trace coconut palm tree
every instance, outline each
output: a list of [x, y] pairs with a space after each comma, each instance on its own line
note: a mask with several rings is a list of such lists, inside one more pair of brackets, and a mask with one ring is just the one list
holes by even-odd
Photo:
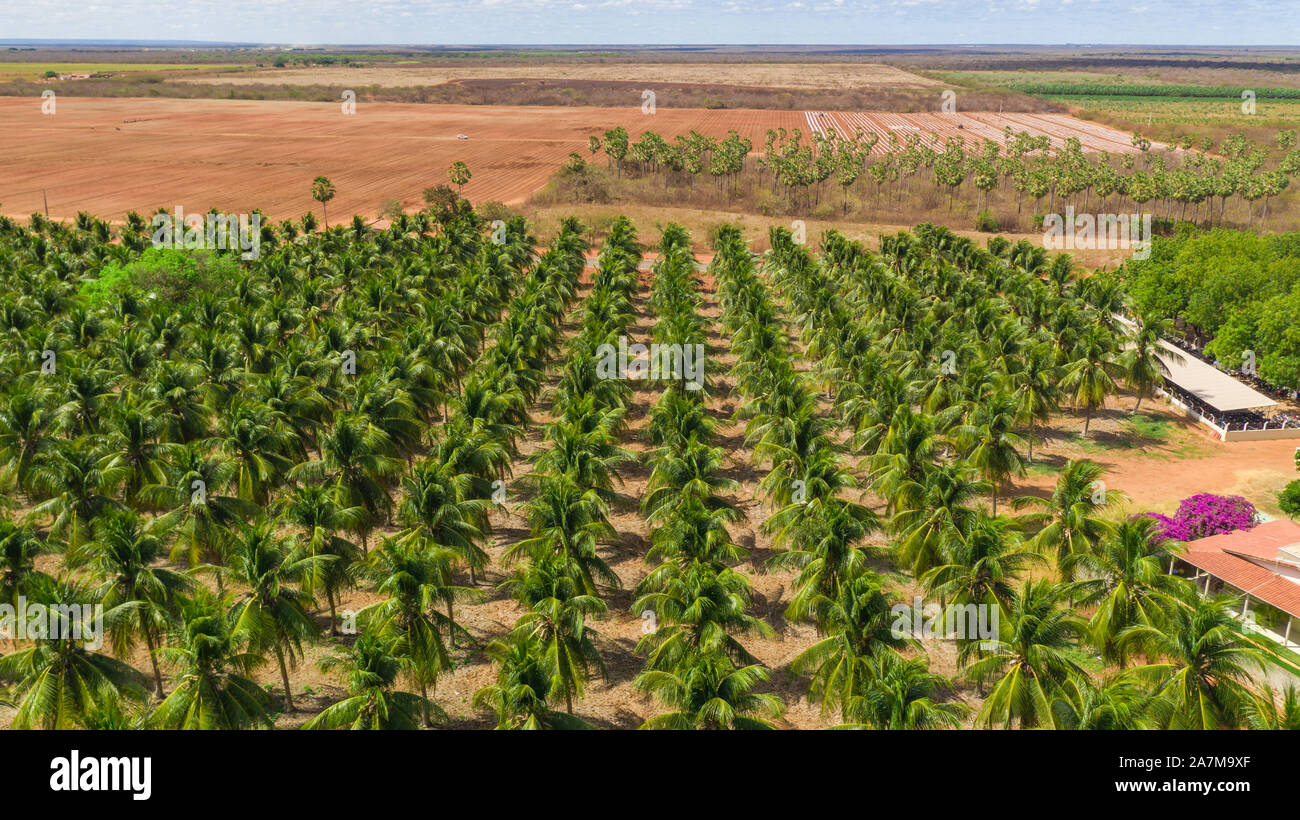
[[42, 539], [30, 525], [19, 525], [7, 519], [0, 519], [0, 601], [16, 606], [18, 596], [25, 596], [32, 585], [38, 581], [48, 580], [49, 575], [36, 569], [35, 560], [37, 556], [49, 552], [52, 548], [46, 540]]
[[847, 710], [850, 700], [861, 693], [863, 682], [871, 673], [869, 660], [879, 655], [896, 652], [912, 643], [908, 633], [897, 628], [895, 610], [883, 592], [881, 579], [869, 571], [841, 585], [838, 597], [822, 597], [808, 607], [815, 616], [819, 633], [824, 637], [797, 656], [791, 664], [792, 672], [811, 675], [809, 687], [810, 699], [822, 701], [823, 712], [838, 707], [844, 720], [849, 721]]
[[1118, 651], [1160, 660], [1135, 667], [1132, 672], [1151, 684], [1163, 702], [1162, 729], [1207, 729], [1234, 728], [1242, 723], [1244, 710], [1254, 697], [1247, 688], [1251, 670], [1263, 670], [1263, 653], [1255, 643], [1241, 633], [1231, 608], [1231, 596], [1195, 597], [1192, 602], [1174, 608], [1172, 618], [1161, 627], [1139, 624], [1123, 629], [1117, 636]]
[[298, 555], [291, 552], [276, 533], [274, 524], [264, 519], [252, 525], [242, 525], [229, 547], [229, 566], [219, 570], [247, 590], [236, 602], [232, 610], [235, 631], [255, 652], [270, 651], [274, 653], [281, 674], [286, 710], [294, 712], [288, 669], [301, 657], [303, 641], [318, 637], [320, 629], [310, 615], [312, 600], [310, 595], [294, 585], [313, 573], [327, 560], [325, 556]]
[[323, 557], [317, 572], [306, 575], [303, 580], [303, 591], [314, 596], [318, 590], [324, 592], [329, 610], [329, 636], [337, 636], [337, 601], [341, 592], [354, 586], [359, 570], [360, 553], [352, 542], [340, 536], [338, 532], [355, 531], [364, 526], [365, 510], [359, 507], [343, 507], [337, 503], [337, 494], [327, 487], [310, 485], [295, 488], [279, 500], [284, 521], [297, 529], [295, 553]]
[[1054, 555], [1063, 573], [1069, 565], [1069, 556], [1094, 553], [1100, 540], [1114, 532], [1114, 526], [1103, 514], [1115, 504], [1127, 498], [1122, 492], [1107, 489], [1103, 478], [1105, 471], [1102, 466], [1088, 459], [1069, 460], [1059, 474], [1051, 496], [1047, 499], [1031, 496], [1017, 498], [1012, 505], [1017, 509], [1029, 509], [1034, 511], [1021, 516], [1025, 526], [1040, 526], [1031, 541], [1042, 554]]
[[795, 583], [797, 591], [786, 611], [786, 617], [800, 621], [811, 615], [818, 599], [836, 599], [843, 585], [858, 577], [866, 569], [867, 551], [857, 546], [869, 534], [880, 529], [875, 513], [862, 505], [832, 497], [787, 507], [764, 523], [779, 526], [774, 542], [788, 549], [770, 559], [773, 565], [797, 567], [800, 571]]
[[992, 489], [989, 483], [975, 478], [975, 471], [961, 461], [928, 469], [919, 481], [908, 480], [897, 488], [899, 496], [907, 500], [890, 520], [890, 530], [895, 536], [896, 562], [918, 578], [933, 567], [949, 562], [948, 558], [981, 513], [968, 502]]
[[342, 671], [347, 685], [347, 697], [328, 706], [304, 725], [303, 729], [412, 730], [420, 728], [424, 715], [435, 714], [439, 720], [447, 720], [446, 713], [425, 698], [408, 692], [392, 691], [402, 670], [403, 660], [393, 652], [392, 644], [372, 634], [363, 634], [351, 648], [339, 650], [319, 662], [322, 672]]
[[1018, 419], [1015, 403], [1011, 395], [1006, 393], [997, 393], [976, 402], [967, 415], [966, 422], [954, 429], [952, 436], [962, 453], [962, 457], [990, 483], [993, 516], [997, 514], [997, 490], [1013, 476], [1024, 474], [1025, 467], [1017, 449], [1025, 441], [1012, 431]]
[[585, 594], [598, 594], [597, 583], [616, 589], [621, 583], [618, 577], [597, 553], [597, 544], [617, 541], [617, 534], [608, 522], [605, 502], [595, 490], [583, 488], [567, 476], [541, 476], [536, 495], [524, 505], [523, 514], [529, 525], [531, 536], [510, 546], [503, 555], [507, 562], [515, 562], [524, 557], [536, 562], [550, 555], [564, 555], [571, 559], [583, 580]]
[[180, 446], [160, 440], [165, 428], [159, 405], [138, 402], [129, 392], [122, 402], [114, 407], [109, 417], [108, 450], [104, 457], [103, 470], [107, 475], [122, 475], [123, 487], [122, 494], [126, 503], [138, 506], [140, 491], [147, 486], [162, 483], [166, 480], [166, 464]]
[[1277, 693], [1266, 684], [1258, 698], [1248, 703], [1245, 709], [1246, 723], [1249, 728], [1260, 730], [1300, 730], [1300, 691], [1294, 686], [1287, 686], [1282, 695], [1282, 703], [1278, 704]]
[[552, 556], [519, 573], [508, 583], [514, 596], [528, 611], [517, 621], [514, 632], [536, 640], [537, 648], [542, 654], [543, 667], [551, 674], [550, 693], [563, 693], [567, 713], [572, 714], [574, 698], [582, 698], [593, 667], [603, 678], [608, 673], [593, 640], [598, 634], [586, 623], [590, 617], [605, 613], [606, 607], [598, 596], [583, 594], [581, 576], [564, 556]]
[[844, 704], [843, 713], [851, 727], [898, 730], [927, 730], [959, 727], [968, 710], [964, 703], [938, 700], [941, 694], [952, 689], [951, 683], [942, 676], [929, 671], [929, 660], [924, 656], [907, 659], [893, 653], [882, 653], [867, 660], [867, 675], [861, 684], [861, 694], [850, 695]]
[[237, 497], [263, 507], [267, 505], [271, 487], [276, 486], [292, 466], [291, 458], [296, 442], [292, 432], [281, 423], [280, 418], [267, 407], [236, 399], [220, 416], [217, 435], [219, 449], [234, 461], [237, 467]]
[[950, 562], [930, 569], [919, 579], [929, 594], [936, 595], [960, 605], [975, 604], [1003, 607], [1009, 605], [1015, 594], [1013, 582], [1026, 571], [1044, 562], [1038, 554], [1026, 547], [1016, 530], [1019, 523], [1004, 518], [979, 515], [971, 520], [959, 540], [952, 542], [949, 550]]
[[986, 649], [971, 641], [962, 647], [963, 660], [977, 658], [967, 665], [966, 676], [982, 685], [993, 682], [977, 718], [978, 725], [1028, 728], [1051, 725], [1051, 702], [1061, 689], [1088, 675], [1067, 653], [1086, 628], [1081, 619], [1059, 606], [1066, 590], [1046, 580], [1026, 582], [1014, 595], [999, 619], [998, 638]]
[[751, 590], [744, 576], [725, 567], [719, 568], [692, 560], [685, 563], [674, 561], [664, 563], [650, 572], [637, 588], [639, 596], [633, 605], [633, 611], [639, 613], [654, 612], [656, 628], [645, 635], [638, 644], [637, 651], [647, 653], [647, 668], [673, 669], [692, 653], [721, 654], [732, 658], [738, 663], [753, 665], [758, 660], [741, 645], [738, 635], [770, 636], [775, 633], [765, 622], [747, 612]]
[[1033, 463], [1033, 446], [1037, 437], [1037, 430], [1040, 425], [1045, 424], [1059, 408], [1059, 369], [1052, 364], [1053, 352], [1048, 345], [1038, 344], [1029, 348], [1027, 360], [1022, 368], [1011, 375], [1011, 393], [1016, 409], [1016, 420], [1018, 424], [1027, 424], [1031, 427], [1025, 439], [1027, 447], [1027, 461]]
[[267, 661], [264, 656], [248, 648], [247, 639], [237, 630], [229, 599], [200, 586], [193, 596], [179, 600], [179, 616], [167, 645], [158, 650], [164, 664], [176, 670], [177, 684], [169, 696], [155, 707], [146, 723], [151, 728], [177, 730], [270, 728], [277, 700], [249, 676]]
[[1092, 418], [1096, 411], [1104, 406], [1105, 398], [1116, 392], [1115, 375], [1120, 371], [1115, 359], [1114, 337], [1102, 328], [1094, 326], [1085, 331], [1076, 344], [1063, 371], [1060, 384], [1063, 395], [1085, 414], [1083, 435], [1087, 435]]
[[474, 496], [480, 489], [472, 473], [460, 472], [454, 464], [428, 459], [417, 466], [402, 482], [405, 494], [399, 505], [398, 520], [408, 528], [399, 537], [412, 540], [419, 545], [449, 549], [460, 556], [460, 561], [469, 569], [471, 586], [477, 583], [477, 574], [485, 570], [490, 556], [482, 549], [487, 536], [489, 500]]
[[138, 497], [147, 506], [167, 511], [162, 517], [175, 536], [169, 559], [175, 561], [184, 559], [191, 567], [207, 561], [222, 562], [225, 545], [236, 527], [256, 517], [262, 509], [256, 504], [241, 497], [222, 494], [221, 490], [233, 488], [237, 471], [234, 461], [219, 452], [210, 453], [199, 443], [181, 446], [173, 452], [166, 482], [144, 486]]
[[[387, 539], [371, 559], [370, 570], [373, 579], [378, 582], [377, 592], [387, 598], [361, 610], [357, 617], [368, 629], [393, 640], [393, 651], [403, 662], [403, 674], [425, 700], [439, 677], [454, 668], [446, 643], [464, 629], [453, 620], [453, 605], [456, 600], [471, 600], [482, 597], [479, 591], [454, 585], [451, 572], [457, 557], [451, 550], [420, 546], [409, 539]], [[447, 614], [440, 613], [438, 605], [446, 606]], [[424, 717], [427, 726], [432, 719], [427, 712]]]
[[774, 725], [765, 718], [777, 718], [783, 713], [783, 704], [777, 696], [752, 692], [758, 684], [769, 680], [768, 670], [757, 664], [737, 666], [727, 657], [702, 653], [691, 655], [674, 671], [651, 669], [641, 673], [634, 682], [634, 688], [654, 697], [671, 711], [650, 718], [642, 725], [642, 729], [705, 730], [727, 729], [750, 730], [774, 729]]
[[56, 616], [45, 637], [37, 638], [32, 646], [0, 656], [0, 679], [14, 682], [10, 694], [17, 708], [10, 728], [18, 729], [68, 729], [86, 725], [90, 715], [104, 705], [124, 699], [143, 700], [146, 696], [146, 678], [129, 665], [95, 650], [95, 644], [102, 640], [102, 623], [96, 624], [94, 610], [97, 599], [93, 588], [83, 582], [66, 578], [43, 578], [34, 580], [26, 594], [29, 606], [37, 604]]
[[0, 403], [0, 457], [3, 461], [4, 474], [12, 479], [16, 488], [24, 494], [30, 494], [33, 469], [40, 458], [55, 445], [50, 435], [53, 418], [50, 408], [49, 391], [36, 386], [19, 392]]
[[497, 681], [478, 690], [473, 697], [474, 708], [493, 710], [497, 717], [497, 729], [537, 730], [542, 729], [590, 729], [590, 725], [576, 717], [550, 708], [548, 703], [552, 695], [551, 688], [554, 678], [546, 669], [538, 637], [515, 635], [506, 639], [493, 641], [487, 647], [488, 654], [498, 665]]
[[1195, 592], [1184, 579], [1168, 574], [1178, 550], [1178, 545], [1156, 533], [1154, 518], [1139, 516], [1120, 522], [1113, 531], [1102, 538], [1095, 553], [1072, 552], [1062, 560], [1063, 574], [1081, 578], [1070, 587], [1080, 605], [1097, 607], [1089, 624], [1092, 640], [1106, 660], [1124, 665], [1127, 659], [1118, 642], [1119, 635], [1131, 626], [1144, 625], [1158, 628], [1170, 622], [1171, 613], [1189, 602]]
[[1158, 701], [1143, 684], [1131, 675], [1121, 673], [1109, 675], [1097, 683], [1089, 680], [1077, 681], [1059, 691], [1051, 704], [1053, 728], [1071, 730], [1133, 730], [1154, 728], [1153, 713]]
[[1136, 320], [1129, 339], [1129, 346], [1120, 356], [1118, 362], [1126, 383], [1136, 396], [1133, 413], [1137, 413], [1143, 398], [1150, 396], [1164, 384], [1164, 377], [1170, 373], [1167, 361], [1182, 363], [1185, 358], [1174, 349], [1161, 344], [1162, 339], [1172, 336], [1173, 326], [1171, 321], [1147, 315], [1139, 315]]
[[322, 458], [298, 464], [289, 473], [293, 479], [303, 481], [318, 481], [335, 489], [340, 504], [346, 507], [362, 507], [367, 514], [361, 535], [363, 552], [367, 551], [368, 533], [378, 521], [381, 514], [389, 511], [393, 505], [386, 484], [401, 468], [401, 461], [391, 456], [393, 449], [391, 438], [362, 416], [350, 415], [339, 420], [321, 440]]
[[165, 519], [156, 519], [146, 524], [130, 511], [122, 510], [97, 519], [92, 529], [93, 538], [80, 547], [79, 553], [86, 568], [99, 585], [96, 592], [105, 609], [105, 624], [111, 637], [115, 655], [126, 657], [140, 639], [144, 641], [151, 663], [156, 696], [164, 698], [163, 683], [156, 654], [175, 615], [177, 597], [192, 587], [190, 579], [172, 570], [154, 565], [165, 553], [165, 543], [168, 533]]
[[70, 549], [75, 549], [88, 535], [91, 522], [104, 511], [123, 506], [112, 494], [118, 477], [102, 469], [102, 454], [92, 440], [76, 439], [61, 444], [48, 458], [40, 461], [33, 474], [33, 482], [47, 499], [32, 508], [30, 516], [37, 519], [44, 517], [50, 519], [49, 532], [64, 539]]

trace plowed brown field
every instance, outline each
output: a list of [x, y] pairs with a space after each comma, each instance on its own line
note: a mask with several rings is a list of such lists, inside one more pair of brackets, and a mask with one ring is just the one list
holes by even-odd
[[295, 217], [321, 207], [308, 196], [311, 180], [318, 175], [330, 176], [339, 193], [328, 209], [334, 222], [358, 213], [372, 218], [385, 200], [396, 199], [408, 207], [418, 205], [422, 189], [444, 182], [451, 162], [465, 160], [474, 174], [463, 193], [476, 203], [493, 199], [516, 205], [538, 191], [571, 151], [586, 153], [586, 137], [622, 124], [634, 137], [651, 128], [669, 138], [692, 129], [721, 138], [731, 128], [752, 139], [760, 151], [767, 128], [810, 129], [810, 123], [829, 124], [848, 134], [855, 123], [882, 135], [881, 152], [890, 133], [907, 134], [1000, 138], [1002, 126], [1052, 135], [1054, 144], [1070, 134], [1079, 136], [1087, 150], [1128, 151], [1128, 134], [1060, 115], [996, 114], [816, 114], [801, 111], [665, 109], [649, 116], [637, 108], [573, 108], [458, 106], [383, 103], [359, 104], [355, 115], [343, 115], [339, 104], [275, 101], [60, 98], [54, 115], [42, 115], [39, 99], [0, 98], [0, 212], [20, 217], [43, 209], [46, 200], [52, 218], [67, 219], [82, 211], [118, 219], [131, 209], [146, 214], [157, 208], [246, 212], [258, 206], [274, 218]]
[[939, 82], [889, 65], [866, 63], [639, 63], [605, 62], [451, 66], [436, 65], [319, 66], [305, 68], [251, 69], [200, 76], [177, 76], [177, 81], [204, 84], [255, 85], [259, 84], [324, 85], [348, 88], [422, 86], [463, 80], [488, 79], [541, 78], [561, 82], [591, 80], [655, 83], [702, 83], [774, 88], [806, 88], [833, 89], [875, 87], [927, 88], [940, 86]]

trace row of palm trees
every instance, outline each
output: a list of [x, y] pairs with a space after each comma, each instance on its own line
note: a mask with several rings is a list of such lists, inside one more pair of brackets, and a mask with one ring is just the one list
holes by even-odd
[[937, 728], [957, 726], [965, 711], [959, 703], [941, 702], [942, 678], [930, 672], [925, 656], [906, 658], [897, 652], [908, 642], [890, 630], [890, 600], [883, 580], [872, 568], [875, 559], [864, 539], [879, 527], [878, 515], [866, 505], [849, 499], [858, 482], [845, 464], [831, 422], [820, 409], [816, 389], [806, 373], [799, 369], [780, 315], [737, 229], [729, 228], [719, 232], [713, 268], [718, 278], [724, 328], [732, 337], [734, 388], [742, 399], [738, 415], [747, 419], [744, 435], [756, 467], [769, 469], [757, 486], [772, 513], [761, 525], [781, 551], [772, 560], [772, 565], [797, 570], [792, 598], [783, 615], [790, 621], [814, 624], [820, 639], [794, 659], [790, 670], [808, 678], [809, 698], [822, 704], [824, 714], [834, 710], [845, 725], [881, 728]]
[[584, 697], [591, 677], [607, 673], [596, 643], [600, 636], [589, 621], [607, 613], [605, 594], [621, 586], [621, 581], [599, 553], [600, 547], [617, 543], [618, 535], [609, 521], [610, 505], [618, 502], [619, 468], [635, 459], [633, 454], [619, 445], [631, 388], [625, 380], [600, 378], [596, 367], [597, 349], [604, 343], [616, 343], [633, 319], [632, 295], [636, 291], [641, 253], [632, 223], [622, 217], [614, 221], [597, 260], [591, 288], [578, 312], [580, 330], [569, 339], [549, 402], [552, 421], [544, 427], [544, 445], [531, 456], [532, 470], [518, 482], [533, 495], [521, 508], [530, 536], [508, 546], [502, 557], [516, 569], [504, 584], [523, 612], [508, 635], [489, 644], [487, 652], [497, 665], [496, 681], [475, 693], [474, 705], [494, 711], [501, 729], [591, 728], [573, 713], [573, 702]]
[[930, 191], [952, 202], [959, 195], [973, 196], [975, 211], [981, 210], [993, 190], [1015, 196], [1017, 219], [1028, 197], [1035, 212], [1062, 213], [1067, 203], [1078, 211], [1149, 210], [1162, 219], [1184, 219], [1211, 224], [1224, 218], [1228, 200], [1235, 197], [1246, 206], [1245, 221], [1266, 220], [1270, 201], [1283, 193], [1300, 170], [1300, 151], [1279, 134], [1280, 159], [1267, 168], [1268, 151], [1235, 134], [1224, 141], [1218, 157], [1205, 152], [1152, 153], [1150, 141], [1135, 136], [1132, 141], [1138, 152], [1121, 154], [1115, 164], [1106, 152], [1093, 159], [1084, 153], [1080, 139], [1070, 136], [1054, 149], [1049, 138], [1005, 127], [1001, 142], [985, 139], [977, 144], [953, 136], [943, 140], [935, 133], [888, 134], [883, 155], [872, 154], [882, 137], [857, 128], [851, 133], [838, 133], [832, 126], [818, 126], [806, 134], [801, 128], [767, 130], [762, 155], [747, 163], [752, 144], [734, 132], [722, 142], [693, 131], [669, 141], [650, 129], [633, 141], [622, 127], [590, 140], [592, 153], [602, 148], [621, 174], [625, 167], [669, 178], [683, 178], [693, 187], [695, 177], [707, 173], [734, 186], [748, 167], [759, 185], [806, 207], [834, 196], [824, 188], [840, 187], [843, 210], [847, 213], [851, 189], [880, 206]]
[[[750, 611], [752, 595], [749, 579], [736, 566], [750, 554], [734, 540], [730, 528], [746, 517], [729, 498], [740, 486], [721, 473], [729, 455], [716, 445], [718, 430], [707, 402], [716, 385], [706, 365], [703, 382], [692, 389], [684, 379], [668, 379], [650, 413], [648, 426], [650, 479], [640, 509], [653, 534], [646, 558], [651, 568], [638, 585], [635, 610], [652, 625], [638, 645], [647, 662], [633, 685], [668, 710], [649, 719], [647, 729], [739, 729], [772, 728], [771, 719], [781, 714], [785, 705], [771, 693], [758, 691], [769, 679], [769, 672], [741, 642], [747, 638], [772, 636], [775, 630]], [[704, 343], [713, 322], [702, 315], [703, 298], [688, 234], [679, 225], [669, 225], [662, 234], [649, 304], [656, 314], [652, 340], [661, 345]]]
[[[390, 597], [357, 613], [363, 627], [362, 640], [372, 634], [389, 646], [407, 680], [419, 690], [418, 700], [423, 726], [448, 717], [428, 698], [440, 677], [455, 668], [452, 654], [458, 639], [475, 640], [456, 619], [455, 603], [480, 600], [485, 596], [476, 583], [488, 566], [489, 508], [497, 506], [520, 442], [531, 423], [527, 409], [540, 395], [551, 350], [557, 342], [565, 311], [574, 300], [587, 246], [576, 221], [565, 221], [551, 249], [538, 260], [496, 328], [495, 342], [485, 353], [453, 402], [448, 421], [425, 460], [402, 481], [405, 492], [398, 516], [405, 529], [384, 542], [373, 564], [372, 578], [378, 582], [377, 591]], [[360, 728], [351, 708], [334, 717], [329, 707], [305, 726], [309, 728], [335, 728], [344, 725]], [[391, 710], [370, 708], [359, 713], [375, 721]], [[410, 715], [393, 728], [409, 728], [417, 724]]]

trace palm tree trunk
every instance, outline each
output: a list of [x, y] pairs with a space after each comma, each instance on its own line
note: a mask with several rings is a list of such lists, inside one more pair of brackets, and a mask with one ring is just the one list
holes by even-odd
[[295, 711], [292, 699], [289, 678], [282, 648], [278, 644], [276, 647], [276, 654], [282, 678], [283, 685], [285, 690], [285, 700], [288, 714]]
[[144, 631], [144, 635], [151, 662], [157, 695], [160, 700], [165, 697], [162, 678], [155, 653], [156, 649], [152, 629], [147, 627]]
[[453, 649], [457, 649], [454, 618], [453, 609], [453, 601], [449, 598], [447, 602], [447, 608], [449, 624], [448, 628], [451, 647]]
[[334, 592], [332, 588], [327, 588], [327, 597], [330, 613], [330, 623], [329, 636], [336, 637], [338, 633], [337, 628], [336, 602], [334, 596]]

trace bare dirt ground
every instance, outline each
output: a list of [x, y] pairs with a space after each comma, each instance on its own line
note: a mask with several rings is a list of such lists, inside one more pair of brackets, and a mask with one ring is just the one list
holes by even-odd
[[[357, 214], [373, 218], [386, 200], [396, 199], [406, 208], [419, 207], [423, 189], [447, 181], [446, 170], [453, 161], [465, 160], [474, 175], [462, 192], [474, 202], [494, 200], [517, 205], [542, 187], [571, 151], [586, 154], [586, 138], [622, 124], [634, 137], [650, 128], [669, 138], [692, 129], [721, 138], [732, 128], [761, 146], [767, 128], [810, 129], [810, 115], [801, 111], [669, 109], [643, 114], [638, 104], [622, 108], [452, 106], [358, 102], [355, 115], [343, 115], [341, 104], [274, 101], [59, 98], [55, 115], [42, 115], [39, 99], [0, 98], [0, 213], [21, 217], [48, 207], [51, 218], [70, 219], [80, 210], [119, 220], [131, 209], [146, 214], [158, 208], [245, 213], [257, 207], [277, 220], [321, 209], [308, 193], [314, 176], [329, 176], [339, 192], [327, 208], [336, 223]], [[1110, 150], [1126, 139], [1119, 131], [1098, 137], [1100, 126], [1067, 118], [987, 114], [917, 115], [869, 114], [853, 116], [883, 133], [959, 135], [995, 134], [1000, 138], [1002, 125], [1058, 137], [1073, 127], [1089, 149]]]
[[1156, 419], [1154, 426], [1149, 422], [1140, 427], [1132, 422], [1133, 397], [1125, 395], [1108, 399], [1106, 410], [1092, 421], [1088, 438], [1081, 437], [1082, 418], [1072, 415], [1057, 417], [1041, 434], [1046, 440], [1043, 446], [1034, 446], [1035, 463], [1026, 476], [1014, 482], [1014, 494], [1033, 494], [1051, 490], [1060, 467], [1070, 458], [1088, 458], [1107, 467], [1105, 480], [1109, 489], [1122, 491], [1131, 499], [1119, 509], [1121, 513], [1151, 511], [1171, 514], [1182, 498], [1201, 492], [1242, 495], [1264, 512], [1276, 516], [1284, 515], [1276, 505], [1276, 495], [1289, 481], [1299, 478], [1293, 458], [1300, 439], [1223, 443], [1207, 426], [1186, 419], [1181, 410], [1159, 399], [1142, 401], [1140, 416]]
[[896, 88], [938, 87], [939, 82], [887, 65], [867, 63], [642, 63], [621, 61], [612, 63], [553, 63], [526, 65], [460, 66], [421, 65], [417, 66], [380, 65], [364, 67], [332, 66], [275, 69], [271, 68], [230, 71], [198, 77], [176, 77], [179, 82], [246, 85], [263, 84], [369, 86], [396, 87], [437, 84], [472, 79], [520, 78], [575, 80], [633, 81], [651, 83], [703, 83], [757, 87], [843, 89], [867, 87]]

